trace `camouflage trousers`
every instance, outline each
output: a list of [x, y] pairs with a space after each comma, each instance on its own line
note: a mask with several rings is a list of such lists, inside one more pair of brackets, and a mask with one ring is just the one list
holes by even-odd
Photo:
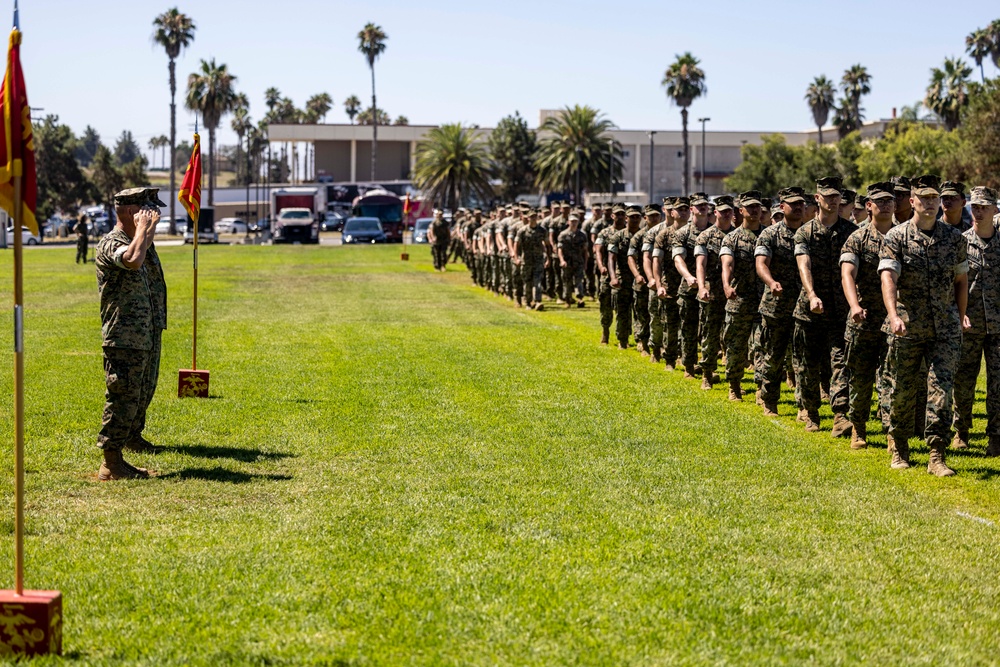
[[76, 255], [76, 262], [78, 263], [82, 262], [87, 263], [88, 245], [88, 239], [84, 237], [77, 240], [76, 246], [77, 250]]
[[633, 318], [633, 335], [636, 343], [640, 343], [648, 344], [650, 337], [650, 327], [651, 327], [649, 303], [649, 289], [644, 286], [640, 289], [633, 289], [633, 306], [632, 310]]
[[676, 361], [680, 353], [680, 311], [676, 296], [667, 296], [661, 298], [657, 296], [655, 300], [660, 302], [660, 319], [662, 323], [662, 358], [666, 364], [673, 365]]
[[986, 362], [986, 407], [987, 425], [986, 434], [991, 438], [1000, 437], [1000, 335], [963, 333], [960, 357], [954, 385], [954, 426], [958, 432], [967, 435], [972, 425], [972, 414], [977, 380], [983, 357]]
[[466, 252], [466, 264], [469, 271], [472, 282], [477, 285], [480, 283], [478, 275], [479, 265], [479, 256], [470, 252]]
[[582, 264], [576, 265], [568, 262], [566, 267], [561, 269], [562, 283], [563, 290], [560, 294], [566, 303], [573, 303], [574, 291], [578, 298], [582, 299], [584, 295], [584, 267]]
[[506, 296], [522, 300], [525, 296], [525, 288], [520, 264], [515, 265], [513, 258], [507, 256], [501, 258], [504, 266], [504, 274], [506, 278], [506, 288], [505, 292]]
[[555, 299], [557, 296], [562, 294], [561, 285], [561, 271], [556, 270], [555, 262], [551, 262], [549, 266], [544, 271], [544, 291], [551, 299]]
[[431, 244], [431, 250], [433, 265], [435, 269], [439, 269], [443, 267], [447, 264], [448, 256], [449, 246], [445, 244]]
[[464, 245], [458, 237], [452, 237], [448, 245], [448, 251], [446, 257], [462, 258], [464, 262]]
[[[928, 446], [932, 449], [948, 445], [951, 433], [950, 429], [953, 417], [953, 393], [956, 370], [958, 366], [961, 346], [961, 335], [957, 329], [954, 333], [934, 338], [915, 339], [909, 336], [900, 337], [889, 335], [886, 359], [886, 378], [890, 402], [889, 433], [898, 442], [905, 442], [915, 434], [915, 411], [918, 407], [918, 387], [923, 386], [927, 388], [924, 434]], [[926, 371], [922, 366], [926, 362]]]
[[602, 329], [609, 329], [613, 321], [614, 313], [614, 309], [612, 299], [612, 290], [607, 276], [602, 276], [599, 282], [598, 291], [598, 298], [600, 314], [600, 320]]
[[720, 299], [701, 303], [701, 351], [703, 376], [714, 375], [717, 368], [722, 342], [722, 331], [725, 321], [725, 301]]
[[789, 316], [784, 319], [779, 319], [763, 316], [761, 326], [759, 339], [761, 352], [761, 372], [762, 376], [761, 391], [761, 397], [765, 404], [776, 405], [780, 397], [780, 388], [781, 382], [785, 377], [785, 361], [790, 345], [794, 328], [794, 320]]
[[612, 303], [616, 318], [616, 336], [620, 344], [627, 347], [629, 343], [629, 339], [632, 332], [632, 317], [633, 297], [634, 293], [631, 285], [620, 286], [616, 288], [612, 288]]
[[520, 272], [522, 287], [525, 297], [529, 299], [531, 303], [537, 304], [541, 302], [543, 291], [543, 282], [545, 271], [545, 262], [544, 258], [535, 258], [521, 257]]
[[654, 289], [650, 288], [648, 299], [648, 308], [650, 319], [650, 335], [649, 344], [650, 350], [657, 354], [661, 354], [663, 343], [663, 332], [664, 328], [662, 299], [656, 296]]
[[879, 378], [880, 370], [884, 363], [887, 346], [886, 335], [879, 330], [865, 331], [848, 327], [845, 334], [845, 362], [848, 380], [849, 400], [848, 418], [854, 424], [864, 424], [870, 419], [873, 390], [877, 384], [879, 395], [879, 404], [885, 404], [884, 394], [885, 384]]
[[831, 370], [830, 381], [830, 403], [833, 414], [844, 414], [848, 412], [849, 398], [847, 375], [845, 371], [845, 345], [844, 332], [847, 320], [840, 318], [825, 318], [817, 323], [795, 320], [793, 336], [793, 365], [795, 370], [798, 405], [813, 415], [818, 413], [821, 403], [821, 384], [824, 373], [824, 366], [828, 363]]
[[97, 438], [99, 448], [119, 451], [124, 445], [139, 440], [145, 427], [147, 410], [154, 396], [158, 380], [160, 356], [161, 332], [155, 332], [152, 350], [142, 350], [108, 347], [103, 348], [106, 379], [106, 401], [102, 418], [102, 425]]
[[681, 361], [686, 368], [696, 366], [698, 359], [699, 344], [700, 304], [693, 294], [691, 297], [679, 296], [677, 302], [679, 310], [680, 328], [680, 339]]
[[596, 270], [596, 263], [592, 254], [587, 257], [585, 270], [586, 280], [586, 289], [587, 295], [593, 298], [596, 294], [597, 275]]
[[743, 378], [746, 360], [755, 329], [755, 313], [742, 313], [726, 312], [723, 339], [726, 355], [726, 378], [730, 387], [739, 387]]

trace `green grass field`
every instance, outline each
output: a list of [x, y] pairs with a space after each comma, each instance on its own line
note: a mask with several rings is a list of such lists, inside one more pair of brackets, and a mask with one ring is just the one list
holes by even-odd
[[[27, 587], [60, 589], [65, 595], [65, 660], [38, 660], [35, 664], [264, 665], [488, 665], [845, 664], [996, 664], [1000, 659], [1000, 461], [984, 458], [984, 409], [979, 402], [971, 449], [948, 457], [958, 476], [941, 480], [924, 473], [928, 450], [914, 440], [915, 469], [891, 472], [884, 448], [855, 452], [826, 433], [804, 434], [786, 397], [780, 419], [766, 420], [750, 396], [742, 406], [729, 403], [723, 385], [710, 392], [631, 353], [598, 345], [597, 309], [528, 313], [472, 286], [464, 270], [432, 273], [426, 248], [410, 249], [415, 262], [399, 262], [399, 247], [207, 247], [201, 255], [200, 366], [211, 370], [211, 400], [176, 399], [176, 370], [190, 366], [191, 248], [161, 248], [171, 298], [160, 385], [146, 434], [167, 451], [129, 459], [161, 473], [149, 481], [98, 483], [96, 437], [103, 401], [98, 300], [93, 266], [75, 266], [73, 247], [26, 251]], [[11, 314], [7, 305], [0, 314], [0, 412], [0, 506], [2, 587], [12, 587], [13, 536]], [[0, 254], [0, 295], [10, 304], [11, 254]]]

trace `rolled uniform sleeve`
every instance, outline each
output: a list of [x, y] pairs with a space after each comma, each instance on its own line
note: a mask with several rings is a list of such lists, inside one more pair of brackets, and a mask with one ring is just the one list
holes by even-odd
[[720, 257], [725, 256], [733, 256], [734, 254], [731, 248], [726, 245], [720, 246], [719, 255]]
[[899, 244], [899, 235], [890, 234], [886, 236], [886, 241], [879, 255], [880, 259], [878, 266], [878, 273], [889, 270], [899, 275], [902, 271], [901, 254]]
[[772, 256], [772, 250], [769, 244], [770, 240], [770, 234], [762, 233], [758, 239], [758, 242], [753, 253], [755, 257], [760, 256], [771, 258]]
[[708, 253], [706, 247], [703, 245], [699, 244], [694, 247], [694, 254], [697, 258], [697, 256], [707, 256]]
[[856, 267], [860, 267], [860, 250], [858, 237], [853, 233], [844, 244], [838, 264], [848, 263]]

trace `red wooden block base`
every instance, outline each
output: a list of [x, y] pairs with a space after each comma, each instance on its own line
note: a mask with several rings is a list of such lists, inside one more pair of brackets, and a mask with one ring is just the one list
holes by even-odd
[[401, 253], [401, 255], [400, 256], [402, 261], [408, 261], [409, 259], [409, 254], [407, 253]]
[[184, 369], [179, 370], [178, 381], [178, 397], [196, 397], [207, 398], [209, 395], [209, 379], [210, 373], [206, 370], [199, 370]]
[[23, 595], [17, 596], [12, 590], [0, 590], [0, 660], [14, 657], [44, 655], [62, 655], [62, 598], [60, 591], [24, 591]]

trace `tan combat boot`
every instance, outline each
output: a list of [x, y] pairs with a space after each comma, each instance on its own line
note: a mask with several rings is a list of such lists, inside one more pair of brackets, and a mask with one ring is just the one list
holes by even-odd
[[660, 350], [654, 345], [651, 349], [650, 359], [651, 363], [657, 364], [661, 361], [661, 357]]
[[728, 397], [730, 401], [742, 401], [742, 390], [740, 384], [731, 384], [729, 390], [729, 395]]
[[990, 436], [987, 449], [986, 448], [985, 455], [988, 457], [995, 457], [1000, 456], [1000, 437], [994, 436]]
[[666, 363], [665, 366], [665, 370], [669, 372], [676, 370], [674, 364], [670, 363]]
[[805, 432], [818, 432], [820, 429], [820, 418], [818, 413], [807, 413], [805, 423]]
[[957, 431], [951, 443], [951, 447], [954, 449], [964, 449], [968, 448], [968, 433], [963, 433]]
[[640, 354], [644, 357], [648, 357], [649, 355], [647, 344], [641, 341], [637, 343], [637, 349]]
[[609, 341], [609, 328], [605, 327], [606, 328], [602, 328], [602, 337], [600, 343], [602, 345], [608, 345]]
[[786, 375], [786, 384], [789, 389], [796, 389], [796, 383], [794, 373], [788, 372]]
[[713, 384], [710, 376], [706, 375], [703, 378], [701, 385], [701, 390], [712, 390]]
[[686, 365], [684, 368], [684, 379], [695, 379], [695, 370], [694, 366]]
[[120, 450], [106, 450], [104, 452], [104, 460], [99, 468], [98, 479], [101, 481], [106, 481], [128, 479], [144, 479], [150, 477], [147, 470], [135, 467], [128, 464], [122, 457]]
[[763, 413], [765, 417], [778, 417], [777, 408], [777, 404], [769, 404], [766, 402], [762, 402]]
[[945, 451], [946, 447], [943, 445], [937, 445], [931, 448], [927, 472], [938, 477], [952, 476], [956, 473], [945, 464]]
[[539, 312], [544, 310], [544, 304], [540, 302], [534, 305], [534, 310]]
[[757, 405], [763, 406], [764, 402], [762, 398], [762, 393], [761, 395], [762, 390], [763, 389], [759, 388], [758, 389], [755, 393], [755, 397]]
[[890, 468], [898, 470], [906, 469], [910, 468], [909, 457], [909, 449], [908, 442], [903, 442], [897, 443], [895, 439], [892, 435], [887, 435], [888, 450], [891, 455], [891, 459]]
[[867, 449], [866, 430], [866, 424], [852, 423], [852, 436], [850, 446], [852, 450]]
[[802, 408], [797, 410], [796, 422], [804, 423], [808, 420], [808, 413], [806, 409]]
[[831, 435], [836, 438], [845, 437], [850, 437], [852, 434], [853, 426], [843, 413], [836, 413], [834, 416], [834, 420]]

